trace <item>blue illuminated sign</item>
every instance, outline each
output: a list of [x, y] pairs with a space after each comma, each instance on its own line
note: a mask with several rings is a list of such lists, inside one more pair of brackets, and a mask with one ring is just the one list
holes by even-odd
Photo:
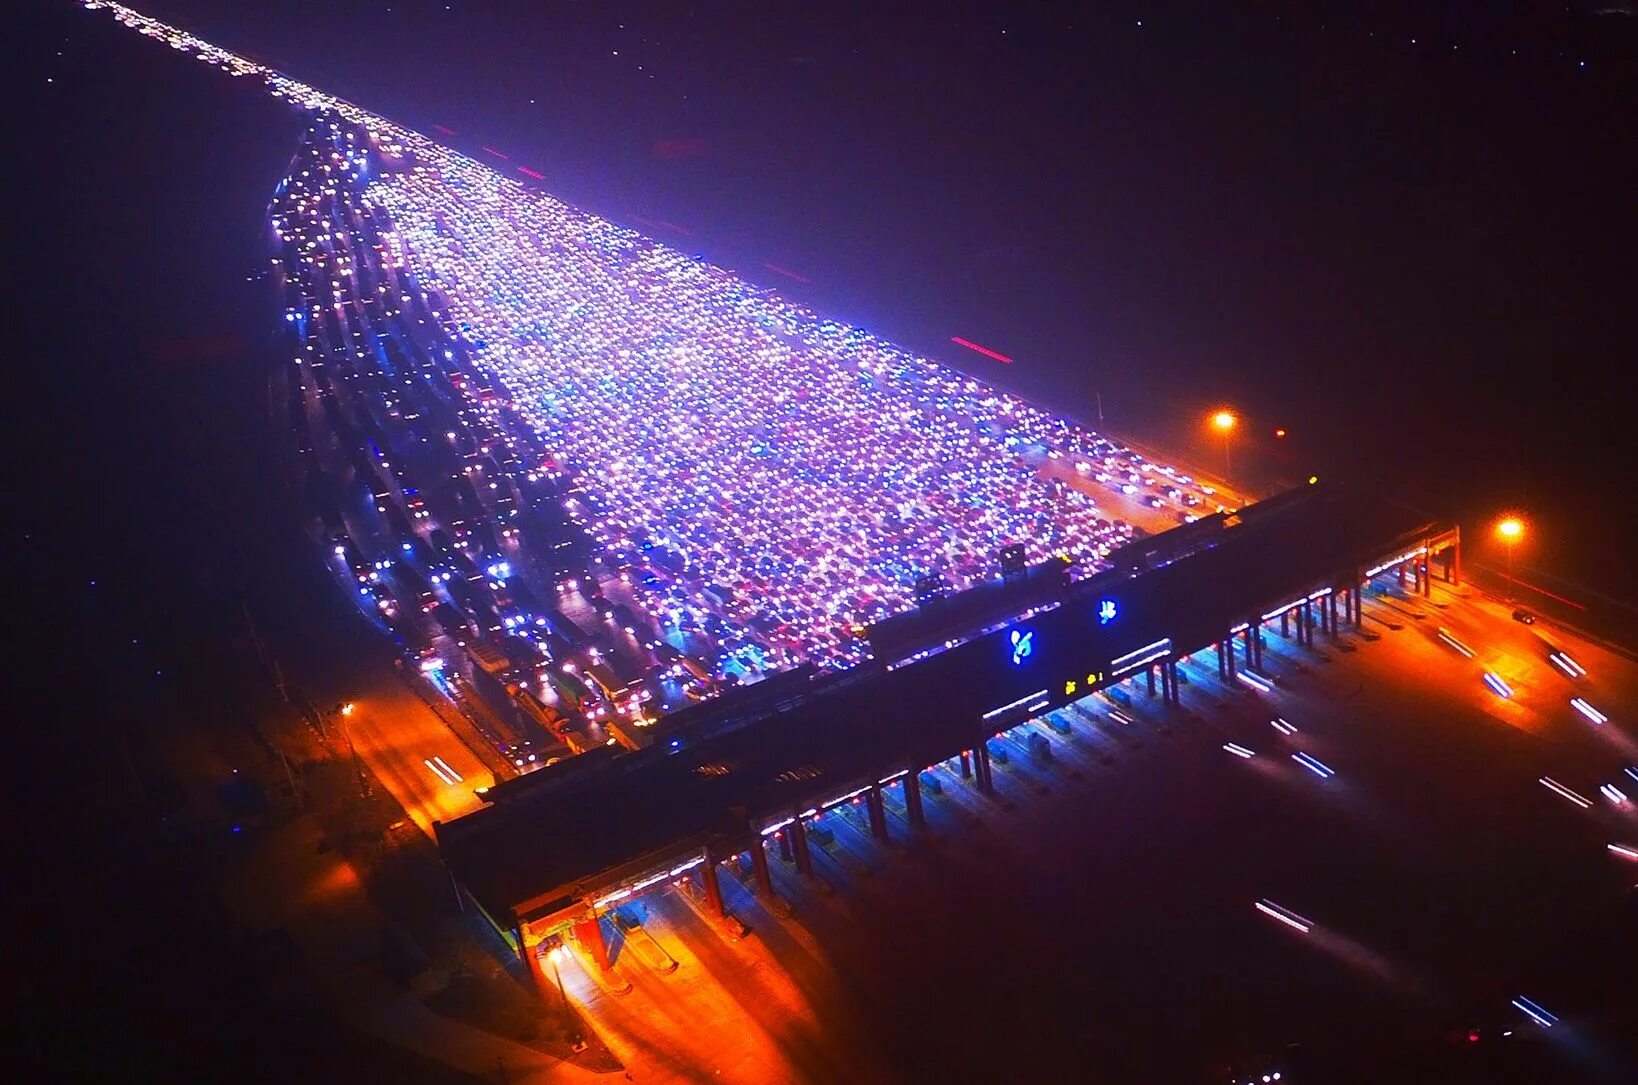
[[1033, 653], [1033, 631], [1012, 630], [1010, 639], [1012, 651], [1012, 661], [1013, 665], [1019, 665]]
[[1106, 599], [1100, 600], [1098, 614], [1100, 625], [1107, 625], [1116, 618], [1118, 613], [1117, 606], [1114, 600]]

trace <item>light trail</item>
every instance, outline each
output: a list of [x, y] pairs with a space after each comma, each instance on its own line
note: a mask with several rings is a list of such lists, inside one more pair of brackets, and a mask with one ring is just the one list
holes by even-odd
[[1554, 651], [1548, 656], [1549, 660], [1569, 677], [1573, 679], [1578, 679], [1586, 676], [1587, 672], [1572, 658], [1568, 654], [1561, 651]]
[[1596, 725], [1602, 725], [1607, 722], [1608, 717], [1592, 706], [1581, 697], [1571, 698], [1569, 703], [1572, 708]]
[[1510, 699], [1513, 695], [1513, 690], [1504, 680], [1492, 672], [1485, 672], [1483, 676], [1484, 683], [1499, 696], [1505, 699]]
[[1242, 683], [1263, 693], [1270, 693], [1274, 687], [1270, 681], [1260, 676], [1244, 670], [1238, 670], [1235, 677]]
[[1272, 726], [1281, 734], [1287, 736], [1295, 734], [1297, 729], [1282, 718], [1276, 717], [1270, 721]]
[[1002, 363], [1011, 363], [1014, 359], [961, 337], [951, 337], [952, 342]]
[[1471, 648], [1441, 626], [1436, 632], [1439, 639], [1465, 657], [1471, 659], [1475, 658], [1475, 653]]
[[1293, 759], [1313, 773], [1323, 779], [1328, 779], [1334, 775], [1334, 771], [1306, 753], [1300, 752], [1291, 755]]
[[1549, 777], [1544, 776], [1537, 781], [1541, 784], [1562, 797], [1584, 809], [1592, 807], [1592, 802]]
[[1311, 921], [1265, 898], [1254, 903], [1256, 909], [1289, 926], [1303, 933], [1309, 933], [1313, 926]]
[[1254, 751], [1233, 742], [1224, 744], [1222, 748], [1228, 752], [1242, 758], [1251, 758], [1255, 756]]
[[1511, 1004], [1524, 1013], [1539, 1025], [1548, 1029], [1558, 1022], [1558, 1018], [1533, 1001], [1523, 996], [1519, 996], [1511, 1000]]

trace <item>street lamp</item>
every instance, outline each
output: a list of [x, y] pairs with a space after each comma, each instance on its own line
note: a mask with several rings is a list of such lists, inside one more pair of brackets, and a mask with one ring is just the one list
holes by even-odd
[[1224, 481], [1228, 483], [1230, 472], [1230, 437], [1238, 422], [1238, 417], [1231, 411], [1224, 408], [1215, 412], [1210, 419], [1211, 424], [1222, 436], [1225, 468], [1224, 473]]
[[1503, 543], [1507, 557], [1507, 571], [1510, 599], [1514, 580], [1514, 553], [1517, 543], [1525, 533], [1525, 525], [1518, 516], [1507, 516], [1498, 522], [1495, 529], [1496, 533]]
[[357, 705], [351, 701], [337, 704], [335, 711], [348, 747], [361, 794], [367, 796], [371, 791], [369, 780], [352, 738], [346, 719], [353, 714]]

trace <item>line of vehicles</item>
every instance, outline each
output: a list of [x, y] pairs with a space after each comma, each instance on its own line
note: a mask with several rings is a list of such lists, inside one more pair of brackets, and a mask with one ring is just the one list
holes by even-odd
[[[867, 585], [835, 600], [776, 566], [753, 568], [744, 583], [721, 584], [690, 558], [690, 542], [663, 524], [609, 538], [586, 527], [608, 519], [546, 428], [523, 416], [495, 367], [473, 360], [489, 344], [452, 310], [436, 260], [412, 259], [391, 219], [372, 197], [371, 179], [418, 167], [413, 155], [324, 110], [313, 110], [289, 174], [277, 189], [268, 215], [275, 277], [283, 294], [284, 395], [291, 433], [305, 470], [305, 495], [319, 533], [364, 610], [399, 642], [407, 664], [438, 686], [518, 769], [610, 741], [642, 746], [642, 730], [665, 711], [803, 662], [812, 635], [798, 621], [808, 611], [868, 615], [887, 612], [886, 596]], [[1111, 442], [1099, 441], [1101, 467], [1126, 466], [1128, 477], [1193, 482]], [[752, 605], [756, 592], [784, 590], [792, 607], [777, 611]], [[430, 222], [439, 239], [459, 247], [460, 238], [435, 209]], [[863, 645], [864, 618], [835, 631], [846, 642]], [[726, 494], [698, 497], [728, 518], [737, 511]], [[1204, 499], [1177, 488], [1184, 504]], [[1129, 534], [1124, 522], [1100, 528]]]
[[353, 586], [359, 607], [397, 641], [405, 661], [453, 701], [518, 772], [612, 741], [640, 745], [640, 729], [663, 711], [712, 694], [717, 675], [684, 647], [692, 630], [730, 632], [715, 614], [677, 616], [666, 638], [643, 615], [630, 588], [634, 578], [676, 575], [664, 565], [600, 559], [575, 510], [584, 503], [564, 466], [506, 406], [508, 395], [468, 361], [468, 342], [445, 318], [440, 291], [406, 271], [391, 226], [358, 195], [370, 171], [408, 166], [335, 117], [314, 113], [288, 176], [278, 188], [270, 212], [274, 278], [283, 294], [283, 381], [290, 432], [302, 463], [304, 500], [338, 577]]
[[1099, 459], [1081, 459], [1075, 465], [1077, 473], [1105, 487], [1111, 492], [1125, 496], [1156, 510], [1172, 506], [1180, 523], [1192, 522], [1204, 511], [1223, 511], [1225, 506], [1217, 500], [1215, 487], [1200, 482], [1168, 465], [1150, 462], [1140, 454], [1128, 448], [1114, 448]]

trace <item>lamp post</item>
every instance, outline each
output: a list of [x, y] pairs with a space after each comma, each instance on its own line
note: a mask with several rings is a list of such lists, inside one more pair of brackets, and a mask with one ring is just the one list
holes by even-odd
[[1211, 417], [1210, 424], [1222, 435], [1224, 460], [1224, 481], [1229, 483], [1231, 470], [1230, 453], [1230, 437], [1238, 422], [1238, 418], [1232, 411], [1225, 409], [1217, 410]]
[[551, 962], [555, 981], [559, 991], [565, 1013], [569, 1015], [572, 1025], [572, 1035], [571, 1042], [577, 1051], [581, 1048], [583, 1039], [579, 1026], [579, 1019], [568, 999], [561, 977], [559, 965], [559, 958], [566, 950], [564, 945], [560, 942], [548, 950], [547, 957]]
[[335, 713], [346, 741], [361, 794], [368, 795], [370, 791], [370, 786], [361, 760], [358, 754], [346, 720], [356, 711], [355, 702], [343, 702], [336, 706]]
[[1495, 529], [1498, 536], [1503, 542], [1507, 558], [1508, 597], [1511, 602], [1513, 598], [1514, 570], [1514, 552], [1518, 541], [1522, 538], [1525, 529], [1523, 521], [1518, 516], [1507, 516], [1498, 522]]

